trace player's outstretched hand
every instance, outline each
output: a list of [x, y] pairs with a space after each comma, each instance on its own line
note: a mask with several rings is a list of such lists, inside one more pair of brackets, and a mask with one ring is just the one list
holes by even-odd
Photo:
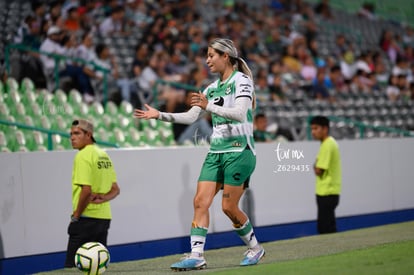
[[207, 106], [208, 102], [208, 101], [206, 97], [203, 93], [199, 92], [197, 93], [192, 93], [191, 102], [191, 106], [197, 106], [205, 110]]
[[142, 119], [157, 119], [159, 116], [159, 111], [156, 109], [152, 107], [147, 104], [144, 105], [147, 110], [145, 111], [146, 110], [135, 109], [134, 112], [134, 117]]

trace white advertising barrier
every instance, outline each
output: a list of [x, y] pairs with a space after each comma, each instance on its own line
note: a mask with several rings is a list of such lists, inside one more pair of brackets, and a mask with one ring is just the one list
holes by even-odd
[[[192, 202], [200, 169], [208, 148], [204, 147], [169, 148], [118, 150], [114, 149], [108, 150], [116, 168], [121, 194], [112, 202], [113, 216], [108, 242], [112, 245], [188, 236], [193, 215]], [[5, 258], [55, 252], [65, 251], [67, 243], [67, 228], [71, 211], [71, 176], [73, 159], [77, 151], [59, 152], [5, 153], [0, 155], [0, 248], [0, 256]], [[414, 139], [346, 140], [339, 142], [342, 157], [343, 185], [340, 204], [337, 211], [339, 217], [382, 212], [414, 208], [414, 171], [411, 160], [414, 153]], [[319, 146], [318, 142], [307, 142], [257, 144], [257, 167], [250, 181], [254, 226], [263, 226], [316, 220], [313, 165]], [[211, 207], [211, 221], [209, 232], [231, 231], [231, 224], [221, 210], [221, 198], [219, 193]]]

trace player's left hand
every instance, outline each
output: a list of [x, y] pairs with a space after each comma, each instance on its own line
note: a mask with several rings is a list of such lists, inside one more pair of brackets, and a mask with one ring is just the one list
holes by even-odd
[[208, 102], [207, 98], [206, 97], [203, 93], [199, 92], [197, 93], [193, 93], [192, 95], [191, 102], [191, 106], [197, 106], [205, 110], [207, 106]]
[[99, 204], [105, 202], [106, 200], [103, 194], [97, 194], [93, 193], [91, 197], [91, 201], [90, 202], [95, 204]]

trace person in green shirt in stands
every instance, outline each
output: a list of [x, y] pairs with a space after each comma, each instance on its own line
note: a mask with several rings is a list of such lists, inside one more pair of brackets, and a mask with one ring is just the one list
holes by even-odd
[[110, 202], [108, 202], [118, 196], [120, 189], [117, 183], [116, 175], [112, 161], [106, 152], [95, 145], [95, 140], [93, 136], [93, 124], [87, 120], [81, 119], [77, 119], [72, 122], [70, 133], [70, 137], [73, 148], [79, 150], [74, 159], [72, 174], [72, 206], [73, 210], [68, 230], [69, 237], [65, 265], [66, 268], [75, 267], [75, 255], [78, 248], [83, 244], [87, 242], [99, 242], [105, 246], [107, 245], [107, 237], [112, 217]]
[[339, 203], [339, 199], [341, 190], [341, 159], [338, 145], [335, 139], [329, 135], [329, 118], [322, 116], [316, 116], [311, 119], [310, 124], [313, 138], [321, 142], [320, 148], [314, 166], [314, 172], [316, 176], [316, 198], [318, 211], [317, 212], [317, 229], [320, 234], [331, 233], [337, 232], [335, 210]]
[[272, 142], [276, 140], [276, 134], [269, 131], [267, 131], [267, 122], [268, 124], [267, 117], [263, 114], [257, 114], [254, 119], [254, 124], [255, 128], [253, 133], [254, 139], [257, 142]]

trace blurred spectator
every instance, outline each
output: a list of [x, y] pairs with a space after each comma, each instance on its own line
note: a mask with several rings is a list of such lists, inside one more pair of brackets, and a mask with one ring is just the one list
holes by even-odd
[[384, 63], [380, 58], [376, 63], [375, 70], [375, 74], [377, 82], [380, 88], [381, 87], [386, 87], [388, 84], [389, 80], [389, 76], [390, 74], [387, 69]]
[[323, 19], [333, 19], [333, 17], [331, 9], [329, 4], [329, 0], [320, 0], [320, 2], [316, 5], [314, 10], [316, 14], [320, 15]]
[[182, 81], [182, 80], [187, 73], [188, 75], [188, 62], [186, 62], [186, 58], [182, 52], [178, 49], [177, 48], [172, 50], [169, 56], [171, 56], [170, 57], [166, 65], [166, 73], [170, 75], [176, 75], [177, 77], [176, 81]]
[[307, 81], [310, 81], [316, 78], [317, 71], [317, 67], [315, 65], [313, 60], [311, 56], [307, 56], [304, 63], [303, 63], [300, 74], [301, 74], [302, 78]]
[[68, 9], [66, 18], [64, 21], [64, 29], [70, 32], [78, 32], [81, 30], [81, 26], [79, 13], [78, 8], [77, 6], [74, 6]]
[[333, 97], [330, 94], [330, 92], [326, 84], [325, 79], [325, 70], [323, 69], [318, 69], [317, 73], [316, 78], [313, 83], [310, 90], [311, 92], [311, 97], [315, 99], [320, 100], [333, 101]]
[[42, 24], [44, 19], [47, 12], [47, 8], [46, 4], [42, 1], [33, 1], [32, 4], [32, 8], [33, 16], [35, 17], [36, 21], [40, 27]]
[[283, 103], [287, 100], [286, 93], [286, 88], [284, 84], [283, 85], [282, 75], [280, 74], [276, 74], [272, 77], [272, 81], [269, 85], [269, 89], [270, 100], [273, 102]]
[[356, 64], [354, 59], [354, 55], [350, 52], [346, 52], [341, 58], [340, 60], [340, 64], [341, 72], [345, 79], [345, 80], [350, 81], [354, 76], [356, 72]]
[[[42, 38], [40, 34], [40, 26], [34, 18], [31, 18], [28, 22], [28, 27], [27, 31], [24, 32], [23, 35], [21, 43], [24, 45], [36, 50], [39, 50], [42, 42]], [[37, 52], [35, 56], [38, 56]]]
[[395, 75], [400, 75], [405, 74], [403, 75], [408, 75], [411, 73], [410, 70], [409, 63], [407, 59], [403, 57], [398, 57], [392, 69], [392, 74]]
[[295, 48], [293, 45], [289, 45], [285, 47], [285, 48], [283, 56], [283, 63], [289, 73], [299, 74], [301, 70], [302, 65], [297, 57], [296, 53]]
[[352, 44], [348, 41], [347, 40], [344, 34], [338, 34], [335, 39], [335, 46], [333, 50], [333, 54], [337, 59], [341, 59], [342, 58], [346, 55], [352, 55], [353, 58], [353, 49]]
[[257, 72], [255, 78], [254, 76], [255, 91], [262, 94], [266, 95], [267, 98], [269, 94], [268, 87], [267, 78], [268, 80], [267, 69], [263, 67], [261, 68], [259, 68]]
[[123, 7], [119, 6], [118, 6], [110, 10], [111, 11], [110, 16], [106, 17], [100, 24], [99, 27], [99, 31], [100, 35], [105, 36], [110, 36], [116, 34], [124, 35], [128, 34], [125, 29], [125, 11]]
[[188, 76], [187, 84], [198, 88], [201, 90], [207, 83], [208, 85], [208, 74], [205, 63], [204, 58], [200, 56], [196, 56], [194, 62], [195, 64], [190, 71], [189, 78]]
[[268, 131], [268, 122], [267, 117], [263, 114], [257, 114], [254, 119], [254, 131], [253, 135], [256, 142], [274, 142], [276, 138], [276, 133], [274, 132]]
[[[37, 88], [47, 88], [47, 82], [45, 74], [44, 75], [43, 65], [40, 59], [40, 53], [32, 51], [28, 51], [21, 54], [19, 77], [17, 77], [19, 81], [25, 77], [31, 78]], [[42, 42], [40, 34], [40, 27], [34, 17], [30, 16], [27, 20], [27, 29], [22, 31], [21, 44], [35, 50], [39, 50]]]
[[138, 78], [141, 74], [148, 61], [150, 53], [149, 45], [146, 43], [140, 43], [136, 46], [134, 59], [132, 65], [132, 77], [134, 78]]
[[313, 59], [315, 66], [320, 67], [325, 65], [325, 62], [322, 56], [321, 55], [321, 50], [319, 47], [318, 41], [315, 39], [311, 39], [310, 41], [309, 39], [308, 47], [309, 53]]
[[[65, 54], [64, 48], [60, 45], [63, 37], [63, 33], [61, 29], [55, 26], [51, 26], [47, 32], [47, 38], [41, 43], [40, 50], [45, 52], [63, 55]], [[55, 60], [51, 57], [45, 55], [41, 55], [41, 59], [43, 63], [45, 74], [49, 77], [51, 77], [57, 64], [55, 64]], [[61, 66], [60, 69], [64, 69]], [[61, 65], [63, 64], [58, 64]]]
[[368, 93], [372, 92], [372, 87], [376, 84], [375, 80], [370, 78], [371, 72], [367, 72], [361, 69], [357, 69], [356, 73], [353, 77], [350, 85], [350, 89], [353, 93], [358, 94], [364, 93]]
[[80, 5], [80, 1], [78, 0], [66, 0], [62, 2], [62, 13], [65, 18], [67, 17], [69, 10], [73, 8], [74, 7], [79, 7]]
[[241, 45], [240, 52], [241, 50], [241, 56], [245, 57], [247, 62], [250, 64], [257, 66], [266, 66], [268, 60], [264, 57], [268, 55], [268, 54], [264, 46], [260, 40], [256, 32], [251, 32], [246, 36], [244, 41]]
[[76, 57], [85, 60], [86, 62], [90, 62], [94, 60], [95, 56], [95, 53], [93, 47], [93, 34], [90, 32], [86, 32], [82, 35], [81, 40], [81, 42], [78, 46], [76, 50]]
[[403, 49], [403, 53], [402, 54], [403, 58], [408, 59], [406, 60], [410, 63], [414, 63], [414, 46], [409, 45], [405, 45]]
[[[46, 77], [49, 81], [49, 90], [53, 90], [59, 87], [54, 87], [54, 78], [55, 66], [58, 66], [59, 76], [64, 77], [66, 76], [71, 78], [79, 89], [82, 94], [87, 97], [91, 96], [94, 92], [91, 86], [89, 78], [83, 71], [81, 67], [67, 64], [65, 58], [57, 64], [55, 63], [55, 59], [46, 55], [41, 55], [41, 59], [45, 73]], [[49, 28], [47, 33], [48, 37], [42, 42], [40, 49], [41, 51], [53, 54], [57, 54], [58, 56], [65, 57], [66, 53], [65, 48], [61, 46], [63, 35], [63, 33], [61, 29], [55, 26]]]
[[22, 43], [23, 41], [24, 36], [30, 31], [30, 25], [34, 22], [36, 22], [36, 18], [35, 17], [31, 15], [27, 15], [24, 20], [21, 24], [17, 30], [13, 40], [14, 40], [14, 43]]
[[[100, 77], [96, 74], [95, 69], [92, 63], [94, 62], [96, 58], [96, 54], [94, 50], [93, 38], [93, 34], [90, 32], [85, 32], [82, 36], [80, 45], [76, 48], [75, 53], [76, 58], [78, 58], [84, 60], [84, 61], [85, 62], [78, 65], [82, 67], [84, 73], [91, 79], [95, 79]], [[93, 98], [90, 98], [89, 101], [93, 100]]]
[[366, 2], [365, 3], [364, 2], [359, 10], [358, 9], [357, 15], [361, 17], [366, 18], [370, 20], [374, 20], [376, 19], [375, 10], [375, 5], [374, 3]]
[[410, 64], [410, 70], [407, 76], [407, 81], [411, 83], [414, 82], [414, 62]]
[[412, 82], [409, 84], [409, 88], [407, 93], [405, 94], [404, 95], [403, 101], [407, 102], [408, 101], [414, 100], [414, 82]]
[[371, 60], [367, 53], [361, 53], [359, 57], [357, 59], [355, 64], [356, 68], [356, 70], [361, 70], [365, 73], [368, 74], [372, 72], [374, 68], [371, 68], [370, 66]]
[[[109, 72], [106, 76], [107, 83], [108, 87], [108, 97], [114, 101], [118, 103], [123, 100], [130, 102], [131, 98], [131, 86], [132, 84], [129, 78], [123, 78], [119, 75], [118, 66], [114, 56], [112, 55], [108, 46], [104, 44], [98, 44], [95, 48], [96, 57], [94, 61], [95, 65], [97, 65], [102, 68], [109, 70]], [[96, 70], [94, 74], [98, 77], [95, 80], [95, 85], [99, 91], [103, 91], [102, 90], [104, 74], [101, 70]], [[121, 98], [117, 97], [120, 93]]]
[[65, 60], [66, 64], [72, 65], [75, 66], [82, 66], [72, 59], [77, 58], [76, 50], [77, 51], [78, 44], [77, 37], [75, 34], [71, 33], [67, 33], [63, 35], [61, 42], [61, 44], [64, 49], [64, 55], [70, 58]]
[[387, 52], [391, 44], [391, 42], [393, 38], [393, 34], [391, 30], [385, 29], [384, 29], [381, 34], [380, 36], [379, 43], [380, 48], [385, 52]]
[[402, 39], [404, 46], [409, 46], [414, 47], [414, 27], [407, 25], [405, 28], [405, 33], [404, 31]]
[[142, 73], [138, 76], [136, 78], [138, 88], [137, 93], [140, 105], [151, 102], [153, 98], [153, 86], [157, 80], [162, 78], [165, 73], [165, 67], [166, 63], [163, 56], [163, 53], [159, 52], [154, 52], [149, 58], [148, 62], [142, 70]]
[[410, 93], [409, 83], [407, 81], [407, 76], [403, 74], [399, 74], [401, 75], [398, 75], [398, 87], [400, 91], [399, 97], [398, 99], [404, 100], [404, 99], [409, 97]]
[[58, 1], [54, 1], [49, 4], [49, 9], [45, 16], [45, 19], [55, 24], [58, 19], [62, 16], [62, 1], [56, 0]]
[[136, 0], [128, 0], [126, 1], [125, 10], [125, 16], [127, 20], [128, 23], [133, 27], [137, 27], [142, 29], [146, 27], [151, 21], [151, 19], [148, 13], [149, 13], [147, 6], [145, 2], [146, 1]]
[[270, 30], [270, 34], [267, 38], [265, 42], [265, 45], [268, 50], [270, 55], [274, 57], [278, 57], [280, 58], [283, 52], [284, 44], [281, 38], [280, 31], [276, 28]]
[[400, 95], [400, 90], [398, 86], [399, 81], [397, 75], [390, 75], [388, 85], [386, 89], [386, 94], [389, 100], [393, 102], [397, 100], [399, 100], [398, 99]]

